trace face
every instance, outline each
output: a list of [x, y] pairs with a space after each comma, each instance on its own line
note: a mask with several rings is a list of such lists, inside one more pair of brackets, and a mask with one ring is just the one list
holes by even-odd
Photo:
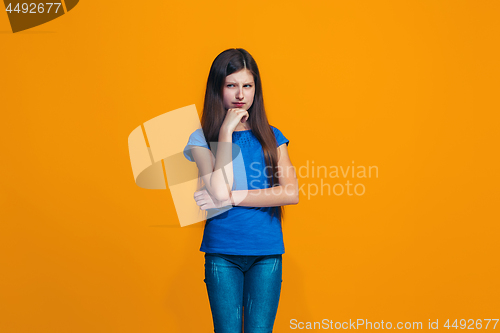
[[252, 105], [255, 93], [255, 85], [253, 76], [248, 69], [244, 69], [227, 76], [225, 82], [223, 89], [223, 103], [226, 110], [233, 108], [241, 108], [248, 110]]

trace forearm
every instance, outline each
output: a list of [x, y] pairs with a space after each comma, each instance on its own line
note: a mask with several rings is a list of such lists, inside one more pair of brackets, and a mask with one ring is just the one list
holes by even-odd
[[221, 130], [217, 147], [217, 150], [215, 158], [214, 171], [211, 176], [210, 183], [210, 188], [217, 189], [214, 194], [220, 200], [228, 199], [233, 185], [233, 170], [232, 159], [233, 161], [232, 152], [232, 133]]
[[269, 207], [289, 205], [293, 205], [298, 203], [299, 199], [298, 186], [293, 184], [289, 184], [285, 186], [277, 186], [265, 189], [247, 190], [237, 190], [231, 192], [231, 203], [235, 206], [262, 207]]

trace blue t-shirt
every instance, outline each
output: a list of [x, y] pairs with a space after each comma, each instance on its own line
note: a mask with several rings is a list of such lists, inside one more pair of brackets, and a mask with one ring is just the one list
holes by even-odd
[[[220, 214], [207, 219], [200, 251], [208, 253], [217, 253], [235, 255], [263, 255], [284, 254], [284, 248], [283, 235], [279, 216], [276, 212], [271, 219], [272, 207], [256, 207], [236, 206]], [[270, 187], [270, 178], [265, 175], [270, 173], [269, 168], [265, 169], [266, 167], [262, 146], [251, 130], [232, 132], [232, 142], [240, 150], [241, 154], [233, 148], [233, 190], [247, 190], [264, 189]], [[194, 161], [189, 149], [189, 145], [208, 147], [201, 128], [191, 134], [183, 153], [189, 161]], [[277, 140], [277, 147], [285, 143], [288, 145], [289, 141], [277, 128], [271, 126]]]

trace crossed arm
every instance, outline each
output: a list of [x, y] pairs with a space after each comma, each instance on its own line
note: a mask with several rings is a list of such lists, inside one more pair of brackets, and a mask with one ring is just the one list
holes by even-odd
[[[299, 189], [295, 169], [291, 163], [286, 143], [278, 146], [278, 172], [279, 186], [265, 189], [247, 190], [240, 190], [230, 191], [233, 182], [232, 163], [232, 157], [228, 160], [227, 155], [219, 154], [220, 150], [218, 149], [216, 159], [222, 158], [226, 164], [218, 164], [208, 149], [204, 148], [198, 148], [192, 149], [193, 156], [200, 170], [202, 177], [207, 189], [195, 193], [194, 197], [198, 205], [203, 210], [214, 208], [218, 208], [230, 205], [237, 206], [262, 207], [269, 207], [298, 204], [299, 200]], [[231, 154], [231, 147], [229, 147], [221, 152]], [[226, 180], [221, 170], [228, 171], [230, 168], [230, 173], [226, 172], [226, 178], [231, 178]]]

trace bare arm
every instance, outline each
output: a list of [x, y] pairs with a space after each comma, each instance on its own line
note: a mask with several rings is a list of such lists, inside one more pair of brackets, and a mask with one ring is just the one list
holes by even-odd
[[201, 147], [192, 148], [192, 154], [200, 171], [202, 179], [207, 189], [214, 198], [219, 201], [224, 201], [229, 199], [233, 184], [232, 145], [232, 133], [238, 124], [247, 120], [249, 115], [246, 109], [235, 108], [233, 109], [228, 109], [223, 123], [220, 129], [218, 139], [217, 150], [215, 158], [209, 149]]
[[231, 191], [232, 204], [236, 206], [263, 207], [268, 207], [299, 204], [299, 189], [295, 169], [293, 166], [289, 157], [287, 146], [286, 144], [282, 144], [278, 149], [279, 156], [278, 165], [278, 170], [279, 186], [266, 189]]
[[230, 192], [233, 184], [232, 147], [232, 133], [221, 130], [219, 136], [219, 141], [217, 145], [217, 150], [215, 158], [209, 149], [202, 147], [195, 147], [191, 148], [192, 153], [198, 168], [200, 171], [202, 179], [207, 189], [214, 198], [220, 201], [228, 200], [230, 196]]
[[205, 191], [199, 191], [195, 193], [195, 199], [198, 205], [203, 209], [220, 208], [228, 205], [256, 207], [269, 207], [298, 204], [299, 200], [299, 191], [298, 182], [294, 168], [290, 160], [286, 144], [282, 144], [278, 149], [279, 154], [278, 169], [279, 185], [272, 188], [252, 190], [241, 190], [231, 191], [231, 198], [224, 200], [215, 200]]

